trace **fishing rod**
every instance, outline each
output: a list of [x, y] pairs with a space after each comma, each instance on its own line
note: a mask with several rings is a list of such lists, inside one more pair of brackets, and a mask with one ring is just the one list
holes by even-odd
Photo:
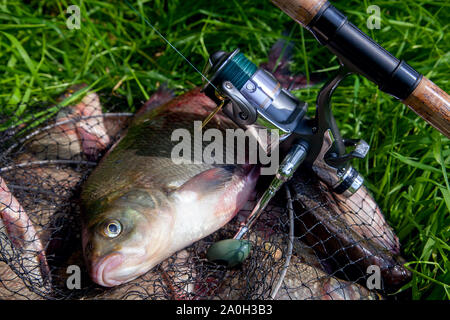
[[[231, 267], [240, 263], [248, 256], [251, 247], [249, 241], [242, 240], [273, 197], [283, 184], [291, 179], [296, 169], [303, 163], [311, 168], [335, 193], [350, 197], [362, 186], [364, 179], [350, 164], [352, 159], [366, 157], [370, 146], [363, 140], [343, 139], [333, 116], [331, 105], [332, 95], [343, 79], [350, 74], [360, 74], [377, 84], [379, 89], [398, 99], [446, 136], [450, 138], [450, 100], [449, 95], [406, 63], [398, 59], [348, 21], [346, 17], [326, 0], [271, 0], [279, 8], [310, 31], [316, 39], [338, 57], [340, 64], [338, 73], [323, 86], [318, 95], [316, 103], [316, 115], [313, 120], [306, 117], [307, 105], [282, 88], [280, 83], [266, 70], [258, 68], [237, 49], [230, 53], [220, 51], [212, 54], [205, 69], [209, 82], [203, 88], [204, 93], [215, 101], [220, 109], [235, 122], [243, 128], [274, 129], [278, 130], [281, 143], [286, 140], [293, 142], [271, 183], [259, 200], [245, 223], [232, 238], [216, 242], [208, 250], [207, 257], [210, 261], [221, 262]], [[355, 147], [352, 151], [346, 153], [347, 147]]]
[[338, 57], [341, 63], [354, 73], [361, 74], [378, 85], [380, 90], [393, 96], [409, 107], [422, 118], [450, 139], [450, 98], [448, 94], [405, 62], [398, 59], [369, 37], [349, 21], [347, 17], [326, 0], [271, 0], [274, 4], [313, 34], [316, 39]]

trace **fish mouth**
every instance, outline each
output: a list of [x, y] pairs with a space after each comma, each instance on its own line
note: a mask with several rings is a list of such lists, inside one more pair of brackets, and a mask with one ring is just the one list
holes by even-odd
[[104, 257], [99, 261], [93, 265], [91, 273], [91, 277], [93, 281], [102, 286], [106, 287], [110, 287], [119, 285], [125, 282], [124, 280], [114, 279], [114, 271], [117, 267], [121, 265], [124, 260], [122, 254], [118, 253], [113, 253]]

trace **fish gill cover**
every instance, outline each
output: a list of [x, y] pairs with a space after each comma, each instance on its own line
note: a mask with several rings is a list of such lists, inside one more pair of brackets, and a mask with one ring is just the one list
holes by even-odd
[[[48, 106], [30, 106], [39, 117], [17, 118], [12, 127], [7, 117], [0, 120], [0, 299], [256, 299], [382, 299], [408, 281], [410, 274], [403, 266], [398, 239], [386, 222], [378, 206], [364, 187], [348, 200], [333, 193], [314, 176], [301, 168], [288, 186], [280, 191], [245, 238], [252, 242], [250, 256], [242, 264], [232, 268], [210, 262], [205, 258], [208, 247], [216, 241], [231, 238], [251, 211], [257, 199], [268, 183], [268, 179], [259, 179], [255, 192], [241, 211], [227, 224], [212, 234], [177, 252], [140, 277], [120, 285], [106, 288], [92, 282], [83, 256], [80, 193], [81, 187], [97, 164], [119, 138], [125, 134], [133, 115], [119, 112], [122, 101], [118, 98], [111, 99], [95, 93], [88, 93], [81, 102], [64, 108], [55, 109]], [[75, 269], [81, 271], [80, 288], [73, 289], [68, 280]], [[380, 270], [380, 281], [371, 281], [374, 270]], [[160, 100], [170, 100], [160, 92]]]

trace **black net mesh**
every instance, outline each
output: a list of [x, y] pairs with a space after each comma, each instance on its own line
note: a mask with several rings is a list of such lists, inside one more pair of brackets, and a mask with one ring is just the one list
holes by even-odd
[[[409, 274], [401, 265], [398, 242], [373, 199], [364, 187], [350, 199], [334, 194], [308, 170], [300, 168], [294, 179], [280, 191], [245, 238], [253, 242], [250, 257], [241, 265], [231, 268], [209, 262], [206, 258], [207, 248], [217, 240], [231, 238], [248, 215], [270, 179], [260, 179], [256, 192], [243, 210], [228, 224], [211, 235], [178, 252], [141, 277], [116, 287], [104, 288], [92, 282], [86, 270], [82, 252], [79, 196], [80, 186], [111, 145], [123, 134], [132, 115], [122, 112], [123, 101], [119, 98], [107, 99], [91, 93], [76, 105], [59, 109], [49, 106], [27, 106], [37, 116], [25, 118], [4, 116], [0, 121], [1, 128], [0, 137], [0, 299], [379, 299], [386, 298], [386, 294], [408, 281]], [[373, 267], [381, 270], [381, 286], [369, 290], [367, 284]], [[67, 283], [73, 269], [79, 268], [81, 288], [73, 288]], [[80, 139], [80, 132], [86, 133]]]

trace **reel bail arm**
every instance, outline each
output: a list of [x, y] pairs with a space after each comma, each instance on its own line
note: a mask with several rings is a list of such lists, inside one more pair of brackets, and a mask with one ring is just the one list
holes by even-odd
[[[351, 73], [343, 63], [334, 77], [325, 84], [320, 91], [317, 99], [316, 116], [316, 123], [317, 127], [310, 143], [312, 146], [308, 161], [312, 166], [313, 171], [337, 193], [349, 197], [357, 191], [362, 185], [364, 180], [362, 176], [351, 166], [350, 161], [354, 158], [364, 158], [367, 154], [370, 148], [368, 144], [363, 140], [349, 139], [346, 140], [342, 138], [331, 109], [331, 100], [333, 94], [341, 82]], [[349, 153], [346, 153], [346, 147], [355, 146], [355, 149]]]

